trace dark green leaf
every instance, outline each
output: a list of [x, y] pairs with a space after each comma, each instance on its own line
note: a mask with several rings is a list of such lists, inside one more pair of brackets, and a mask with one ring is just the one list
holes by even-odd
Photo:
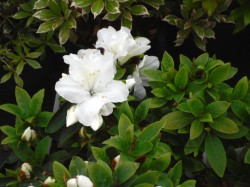
[[50, 150], [51, 143], [52, 139], [48, 136], [45, 137], [37, 143], [35, 151], [35, 158], [37, 163], [41, 164], [43, 161], [46, 155], [49, 154]]
[[156, 171], [148, 171], [146, 172], [135, 178], [135, 179], [131, 184], [131, 186], [135, 186], [139, 184], [146, 183], [152, 184], [156, 184], [160, 175], [160, 173]]
[[77, 156], [73, 156], [70, 163], [69, 167], [69, 171], [71, 175], [72, 176], [83, 175], [87, 175], [87, 167], [85, 163], [82, 159], [83, 158], [81, 158]]
[[151, 99], [152, 100], [150, 97], [149, 99], [147, 99], [141, 102], [135, 110], [135, 120], [137, 124], [138, 124], [143, 121], [146, 117], [148, 113], [151, 103]]
[[170, 169], [167, 175], [172, 181], [173, 182], [175, 186], [179, 184], [182, 174], [182, 161], [178, 161], [180, 162], [176, 163], [174, 167]]
[[52, 10], [42, 9], [44, 10], [40, 10], [33, 15], [33, 17], [35, 17], [43, 21], [46, 21], [54, 19], [58, 17], [60, 17], [51, 11]]
[[204, 127], [203, 123], [201, 122], [197, 119], [196, 119], [191, 123], [190, 134], [190, 138], [191, 140], [196, 138], [200, 136], [202, 134]]
[[206, 137], [205, 142], [205, 152], [210, 165], [218, 176], [223, 177], [226, 167], [227, 161], [226, 157], [226, 153], [223, 145], [219, 138], [214, 135], [210, 134], [209, 133]]
[[226, 112], [230, 106], [230, 103], [229, 103], [225, 101], [216, 101], [214, 102], [213, 102], [206, 106], [204, 111], [207, 112], [208, 112], [213, 116], [211, 117], [216, 118], [220, 116]]
[[233, 90], [232, 94], [230, 95], [230, 99], [233, 100], [239, 100], [243, 99], [246, 95], [248, 91], [248, 78], [245, 76], [239, 80]]
[[143, 130], [138, 137], [138, 140], [142, 141], [146, 140], [148, 141], [152, 141], [158, 134], [159, 136], [159, 134], [161, 130], [165, 125], [165, 124], [164, 120], [161, 120], [151, 124], [145, 128]]
[[188, 102], [187, 103], [188, 105], [190, 110], [195, 117], [197, 117], [201, 114], [199, 113], [202, 113], [204, 109], [204, 106], [202, 102], [198, 99], [190, 99], [186, 101]]
[[67, 169], [60, 163], [56, 161], [54, 161], [53, 164], [53, 173], [57, 183], [60, 187], [65, 187], [66, 185], [66, 183], [65, 182], [71, 178], [71, 176]]
[[100, 160], [105, 161], [103, 162], [109, 163], [109, 159], [106, 153], [106, 150], [102, 148], [95, 147], [91, 147], [92, 152], [94, 157], [97, 161]]
[[130, 8], [130, 13], [133, 15], [149, 15], [149, 13], [147, 9], [144, 5], [135, 5], [131, 7]]
[[161, 172], [165, 171], [169, 165], [171, 161], [171, 153], [166, 153], [155, 159], [151, 162], [151, 166], [150, 169], [155, 170]]

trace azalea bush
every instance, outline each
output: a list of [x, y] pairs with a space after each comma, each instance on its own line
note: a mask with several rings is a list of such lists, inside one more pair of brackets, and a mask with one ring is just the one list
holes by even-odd
[[[159, 17], [178, 28], [176, 45], [181, 45], [188, 36], [192, 34], [195, 44], [203, 51], [208, 38], [214, 38], [214, 23], [237, 21], [235, 32], [242, 30], [249, 24], [247, 15], [250, 11], [239, 12], [248, 2], [239, 1], [240, 6], [231, 11], [232, 16], [220, 14], [229, 9], [231, 1], [193, 1], [189, 0], [179, 1], [110, 1], [96, 0], [88, 1], [41, 0], [37, 1], [22, 1], [12, 18], [4, 17], [0, 27], [5, 28], [9, 24], [23, 29], [17, 33], [14, 29], [0, 37], [4, 44], [0, 52], [0, 59], [6, 73], [0, 82], [5, 82], [13, 76], [16, 83], [15, 90], [15, 103], [5, 103], [0, 105], [1, 110], [11, 115], [14, 119], [12, 124], [1, 124], [0, 129], [2, 133], [1, 144], [1, 151], [8, 153], [1, 164], [0, 179], [0, 186], [85, 187], [183, 187], [206, 186], [245, 186], [249, 184], [250, 158], [249, 137], [250, 105], [250, 82], [248, 76], [242, 76], [234, 85], [231, 81], [238, 72], [237, 68], [207, 52], [193, 58], [179, 53], [179, 59], [175, 59], [166, 50], [161, 57], [148, 53], [152, 48], [150, 39], [144, 36], [132, 34], [133, 16], [152, 16]], [[65, 68], [53, 86], [56, 93], [54, 110], [44, 111], [46, 90], [42, 89], [32, 94], [23, 88], [24, 83], [20, 76], [26, 64], [35, 69], [42, 68], [38, 61], [46, 58], [48, 48], [56, 53], [64, 62]], [[120, 27], [95, 25], [94, 29], [83, 34], [78, 25], [90, 23], [91, 15], [94, 20], [106, 19], [114, 23], [119, 22]], [[5, 0], [3, 10], [9, 10], [16, 2]], [[66, 46], [69, 42], [77, 47], [77, 53]], [[178, 6], [182, 7], [178, 15], [174, 15]], [[8, 36], [17, 39], [12, 41], [7, 40]]]

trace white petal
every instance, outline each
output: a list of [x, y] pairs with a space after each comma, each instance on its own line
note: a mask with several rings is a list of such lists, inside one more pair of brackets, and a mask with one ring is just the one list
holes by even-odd
[[27, 168], [23, 167], [20, 169], [24, 172], [27, 179], [30, 179], [31, 176], [29, 170], [28, 172]]
[[76, 178], [72, 178], [68, 180], [67, 183], [67, 187], [78, 187], [77, 180]]
[[49, 176], [44, 182], [44, 184], [48, 184], [46, 185], [50, 184], [55, 183], [55, 179], [53, 179], [53, 178]]
[[78, 186], [81, 187], [93, 187], [93, 184], [91, 180], [87, 177], [82, 175], [78, 175], [77, 178], [78, 182]]
[[127, 77], [129, 78], [125, 80], [126, 84], [126, 85], [129, 90], [133, 88], [136, 82], [134, 78], [131, 78]]
[[126, 85], [122, 81], [112, 80], [105, 86], [107, 87], [103, 87], [98, 90], [96, 90], [97, 93], [95, 94], [104, 100], [107, 100], [105, 101], [115, 103], [118, 102], [122, 102], [126, 100], [127, 100], [128, 94], [129, 96], [129, 91]]
[[155, 56], [151, 56], [145, 55], [142, 61], [138, 64], [138, 68], [141, 70], [150, 69], [158, 69], [159, 67], [159, 63], [160, 65], [158, 58]]
[[55, 88], [55, 89], [60, 96], [69, 101], [72, 103], [80, 103], [90, 96], [90, 94], [84, 86], [85, 85], [80, 85], [79, 83], [74, 81], [69, 75], [65, 75], [56, 83]]
[[103, 122], [101, 115], [99, 114], [101, 109], [107, 102], [101, 99], [100, 97], [96, 96], [92, 96], [91, 98], [82, 103], [77, 106], [79, 110], [78, 116], [79, 122], [83, 124], [85, 126], [89, 126], [94, 130], [96, 130], [100, 128]]
[[137, 101], [139, 101], [143, 99], [146, 95], [146, 91], [144, 87], [140, 85], [135, 85], [134, 90], [133, 96], [135, 97]]
[[67, 64], [71, 64], [72, 62], [79, 61], [79, 57], [78, 56], [74, 54], [69, 54], [71, 55], [64, 55], [63, 58], [65, 63]]
[[77, 122], [78, 122], [78, 117], [76, 117], [80, 114], [78, 114], [79, 112], [77, 106], [78, 105], [75, 105], [73, 106], [69, 109], [67, 110], [66, 125], [68, 127], [72, 125]]
[[26, 128], [21, 137], [21, 139], [27, 141], [28, 143], [31, 139], [32, 134], [31, 133], [31, 128], [29, 127], [27, 128]]
[[30, 164], [25, 162], [25, 164], [24, 162], [21, 166], [22, 168], [26, 168], [29, 172], [32, 172], [32, 168]]
[[115, 105], [112, 103], [105, 103], [107, 104], [103, 105], [99, 113], [100, 115], [104, 116], [108, 116], [109, 115], [113, 112], [113, 108], [115, 108]]

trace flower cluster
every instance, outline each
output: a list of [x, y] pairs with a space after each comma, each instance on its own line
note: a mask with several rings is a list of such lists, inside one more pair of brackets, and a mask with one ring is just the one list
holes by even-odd
[[130, 33], [130, 30], [123, 26], [118, 32], [112, 26], [98, 31], [97, 35], [98, 39], [95, 45], [96, 49], [80, 49], [77, 54], [64, 55], [64, 62], [69, 65], [69, 74], [63, 74], [61, 79], [56, 83], [55, 88], [59, 95], [68, 101], [74, 104], [67, 112], [67, 127], [79, 121], [81, 123], [85, 126], [89, 126], [95, 131], [100, 128], [103, 122], [102, 116], [108, 116], [113, 112], [114, 104], [115, 103], [126, 101], [130, 91], [134, 90], [133, 96], [138, 100], [142, 99], [146, 96], [146, 92], [143, 86], [148, 86], [149, 79], [143, 75], [143, 70], [148, 69], [156, 69], [160, 66], [157, 57], [145, 55], [141, 62], [136, 67], [134, 72], [126, 78], [128, 78], [127, 84], [120, 80], [114, 80], [114, 79], [117, 72], [116, 65], [122, 66], [134, 56], [141, 55], [149, 49], [150, 49], [149, 42], [150, 42], [147, 38], [141, 37], [134, 39]]

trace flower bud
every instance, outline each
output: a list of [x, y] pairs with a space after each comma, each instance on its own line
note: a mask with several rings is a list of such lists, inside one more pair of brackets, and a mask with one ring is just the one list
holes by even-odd
[[119, 163], [120, 157], [120, 155], [116, 156], [112, 161], [111, 166], [113, 169], [114, 171], [116, 169]]
[[30, 164], [28, 163], [23, 163], [20, 170], [20, 175], [23, 180], [23, 177], [21, 176], [25, 176], [26, 179], [30, 179], [31, 175], [30, 173], [32, 172], [32, 168]]
[[126, 85], [129, 90], [131, 90], [134, 86], [136, 82], [134, 78], [128, 78], [130, 79], [126, 79], [125, 82]]
[[27, 128], [26, 129], [22, 135], [21, 138], [23, 141], [27, 141], [28, 142], [32, 141], [36, 139], [36, 132], [29, 127]]
[[67, 187], [92, 187], [94, 186], [91, 180], [87, 177], [83, 175], [77, 175], [76, 178], [69, 179], [67, 182]]
[[50, 185], [49, 184], [55, 183], [55, 179], [53, 179], [53, 178], [49, 176], [44, 182], [44, 184]]

